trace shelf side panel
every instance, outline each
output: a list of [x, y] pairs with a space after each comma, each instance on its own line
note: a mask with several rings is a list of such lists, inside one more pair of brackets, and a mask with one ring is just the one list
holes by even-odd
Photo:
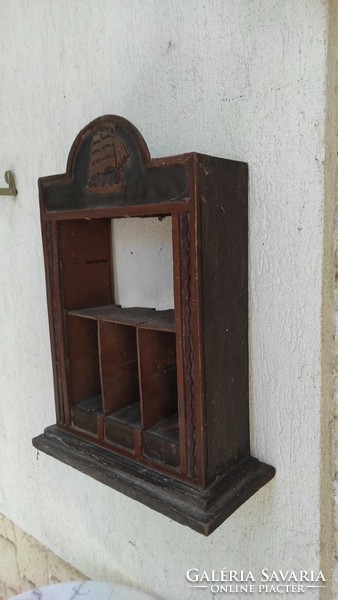
[[199, 215], [199, 256], [201, 280], [201, 314], [204, 385], [204, 406], [207, 436], [207, 478], [209, 482], [220, 476], [235, 463], [249, 455], [248, 340], [248, 169], [245, 163], [196, 155], [197, 189], [197, 211]]

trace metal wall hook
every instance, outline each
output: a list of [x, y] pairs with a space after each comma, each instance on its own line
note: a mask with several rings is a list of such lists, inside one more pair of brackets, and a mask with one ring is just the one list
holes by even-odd
[[14, 196], [18, 194], [15, 184], [14, 174], [9, 170], [5, 172], [5, 180], [9, 187], [7, 188], [0, 188], [0, 195], [7, 196]]

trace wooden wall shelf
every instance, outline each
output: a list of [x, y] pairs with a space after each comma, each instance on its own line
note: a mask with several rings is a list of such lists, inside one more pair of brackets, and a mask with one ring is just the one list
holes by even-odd
[[[247, 199], [247, 164], [193, 153], [162, 159], [151, 159], [143, 138], [133, 125], [121, 117], [105, 116], [94, 121], [78, 134], [70, 153], [66, 173], [39, 179], [42, 228], [46, 274], [57, 422], [33, 441], [34, 446], [207, 536], [248, 498], [274, 476], [274, 468], [250, 457], [248, 396]], [[111, 227], [112, 219], [123, 217], [171, 217], [172, 226], [174, 309], [157, 311], [150, 307], [132, 308], [118, 306], [115, 301]]]

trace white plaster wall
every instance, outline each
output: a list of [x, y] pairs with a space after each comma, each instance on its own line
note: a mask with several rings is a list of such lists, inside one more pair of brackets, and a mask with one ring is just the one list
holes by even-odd
[[115, 302], [123, 307], [135, 306], [156, 308], [158, 310], [174, 309], [173, 272], [172, 217], [165, 217], [160, 220], [157, 216], [146, 218], [128, 218], [112, 219], [112, 234], [114, 285]]
[[[198, 593], [189, 589], [184, 576], [187, 568], [252, 570], [256, 575], [264, 566], [273, 569], [319, 569], [320, 507], [320, 410], [321, 380], [320, 347], [321, 276], [324, 187], [323, 178], [327, 15], [325, 0], [82, 0], [0, 0], [1, 131], [0, 174], [9, 168], [15, 172], [19, 193], [16, 200], [0, 199], [0, 338], [1, 342], [0, 463], [0, 511], [91, 578], [124, 581], [166, 600], [196, 599]], [[64, 171], [68, 151], [77, 132], [90, 120], [104, 113], [120, 114], [132, 121], [143, 134], [154, 157], [193, 150], [250, 162], [250, 277], [251, 433], [253, 454], [277, 467], [277, 477], [239, 510], [210, 537], [206, 539], [33, 449], [30, 439], [54, 421], [52, 378], [37, 189], [37, 177]], [[306, 594], [306, 598], [319, 599], [318, 589]], [[209, 598], [209, 592], [199, 591], [198, 598]]]

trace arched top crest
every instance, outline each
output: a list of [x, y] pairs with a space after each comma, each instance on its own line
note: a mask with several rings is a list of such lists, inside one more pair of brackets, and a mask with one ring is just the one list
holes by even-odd
[[153, 203], [165, 203], [184, 199], [188, 193], [188, 176], [187, 155], [173, 159], [151, 160], [148, 148], [143, 137], [134, 125], [124, 118], [116, 115], [107, 115], [95, 119], [79, 132], [71, 148], [67, 163], [66, 175], [43, 178], [39, 181], [43, 192], [42, 197], [47, 211], [62, 211], [92, 209]]
[[83, 162], [87, 163], [88, 187], [93, 193], [102, 194], [117, 191], [122, 188], [121, 173], [125, 168], [146, 167], [150, 159], [149, 150], [143, 137], [136, 127], [125, 118], [115, 115], [105, 115], [90, 122], [77, 136], [70, 150], [67, 165], [67, 172], [76, 176]]

